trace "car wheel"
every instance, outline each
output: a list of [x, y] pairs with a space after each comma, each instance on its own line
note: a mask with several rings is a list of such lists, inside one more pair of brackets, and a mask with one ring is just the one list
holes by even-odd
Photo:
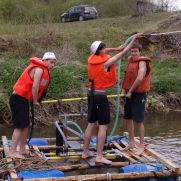
[[62, 23], [66, 22], [66, 21], [65, 17], [62, 17], [61, 20]]
[[83, 16], [79, 16], [79, 21], [84, 21], [84, 17]]

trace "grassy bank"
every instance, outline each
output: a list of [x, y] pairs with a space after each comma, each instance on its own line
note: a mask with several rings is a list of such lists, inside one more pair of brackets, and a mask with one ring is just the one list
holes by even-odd
[[[0, 88], [1, 96], [0, 109], [1, 115], [0, 119], [7, 122], [10, 118], [10, 112], [8, 106], [8, 99], [12, 89], [12, 87], [24, 69], [29, 63], [29, 58], [33, 56], [42, 57], [43, 53], [47, 51], [53, 51], [56, 55], [58, 60], [54, 70], [52, 72], [52, 80], [47, 95], [47, 99], [58, 99], [87, 96], [87, 59], [90, 54], [89, 46], [95, 40], [101, 40], [105, 42], [108, 47], [115, 47], [121, 45], [134, 31], [147, 33], [156, 32], [164, 32], [177, 30], [177, 26], [173, 26], [162, 29], [162, 25], [169, 19], [178, 15], [179, 15], [179, 12], [168, 12], [166, 13], [162, 13], [148, 14], [137, 18], [129, 16], [109, 18], [105, 18], [89, 21], [80, 22], [44, 24], [32, 25], [19, 25], [5, 24], [0, 27], [0, 34], [2, 35], [0, 41], [1, 45], [0, 54]], [[151, 91], [149, 94], [165, 102], [174, 102], [179, 103], [181, 97], [180, 93], [181, 81], [181, 75], [180, 60], [176, 59], [161, 60], [154, 55], [153, 57], [151, 53], [144, 50], [143, 55], [148, 55], [153, 58], [152, 64], [153, 69], [151, 81]], [[78, 106], [70, 102], [64, 109], [69, 112], [73, 112], [78, 110]], [[121, 78], [123, 77], [123, 73], [126, 65], [126, 59], [123, 59], [121, 66]], [[56, 112], [56, 106], [50, 105], [49, 104], [47, 113]], [[108, 94], [116, 94], [116, 86], [108, 90]], [[112, 101], [112, 106], [115, 106], [115, 101]], [[44, 115], [42, 114], [38, 120]]]

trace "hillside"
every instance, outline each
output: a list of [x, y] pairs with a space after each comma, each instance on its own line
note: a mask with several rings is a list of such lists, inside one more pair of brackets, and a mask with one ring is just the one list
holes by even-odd
[[[8, 99], [13, 85], [25, 67], [28, 65], [30, 57], [35, 56], [41, 57], [45, 51], [53, 51], [56, 55], [58, 60], [55, 68], [52, 73], [52, 80], [48, 92], [47, 99], [60, 99], [86, 96], [87, 92], [87, 59], [90, 54], [89, 45], [96, 40], [101, 40], [105, 42], [108, 47], [115, 47], [123, 44], [128, 37], [134, 32], [153, 33], [158, 33], [178, 31], [181, 27], [181, 12], [164, 12], [160, 13], [148, 14], [138, 17], [133, 17], [129, 16], [99, 19], [81, 22], [59, 23], [49, 24], [27, 25], [15, 25], [5, 24], [0, 27], [0, 75], [1, 81], [0, 85], [1, 91], [1, 104], [0, 110], [2, 113], [0, 119], [8, 122], [9, 118]], [[153, 110], [157, 109], [156, 105], [163, 101], [167, 108], [170, 104], [180, 104], [181, 72], [180, 63], [181, 53], [180, 55], [181, 38], [181, 34], [169, 34], [155, 37], [151, 36], [147, 39], [141, 41], [144, 47], [143, 55], [149, 56], [153, 59], [152, 64], [153, 69], [151, 86], [153, 90], [148, 94], [158, 100], [156, 103], [150, 98]], [[78, 106], [73, 103], [69, 103], [65, 107], [63, 111], [70, 112], [77, 112]], [[56, 112], [56, 106], [50, 105], [47, 113]], [[121, 78], [127, 62], [123, 60], [121, 70]], [[116, 86], [108, 91], [108, 94], [116, 94]], [[110, 100], [113, 112], [115, 111], [115, 100]], [[42, 114], [36, 119], [41, 121]]]

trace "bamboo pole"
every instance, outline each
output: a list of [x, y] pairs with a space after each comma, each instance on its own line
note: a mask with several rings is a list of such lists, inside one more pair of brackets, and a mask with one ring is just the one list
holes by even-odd
[[[87, 164], [74, 164], [76, 165], [71, 165], [61, 166], [55, 167], [57, 170], [67, 172], [65, 171], [69, 171], [82, 170], [92, 168]], [[129, 165], [129, 162], [112, 162], [112, 163], [109, 167], [110, 168], [115, 167], [123, 167]], [[104, 166], [101, 165], [101, 167], [107, 167], [109, 166], [102, 165]], [[96, 166], [99, 167], [100, 167], [100, 165]], [[95, 166], [94, 167], [95, 169]]]
[[[61, 102], [68, 102], [75, 101], [79, 101], [83, 99], [83, 100], [87, 100], [87, 97], [84, 97], [80, 98], [75, 98], [65, 99], [61, 99]], [[56, 103], [59, 101], [57, 100], [46, 100], [48, 101], [44, 101], [40, 102], [43, 104]], [[119, 95], [107, 95], [108, 98], [114, 98], [119, 97], [117, 96]], [[124, 97], [124, 94], [120, 94], [119, 96], [121, 97]]]
[[[69, 137], [68, 136], [67, 141], [83, 141], [83, 138], [75, 137]], [[50, 142], [52, 141], [56, 141], [56, 138], [41, 138], [39, 139], [43, 139]]]
[[[131, 179], [148, 178], [154, 178], [157, 176], [158, 178], [167, 177], [172, 177], [170, 176], [177, 177], [178, 175], [178, 173], [166, 171], [162, 172], [155, 171], [154, 173], [152, 172], [140, 172], [122, 173], [116, 173], [98, 174], [91, 174], [85, 175], [69, 176], [62, 178], [41, 178], [35, 179], [37, 178], [29, 179], [24, 179], [24, 181], [85, 181], [83, 180], [89, 181], [87, 180], [95, 181], [99, 181], [114, 180]], [[179, 172], [179, 176], [181, 176], [181, 172]]]

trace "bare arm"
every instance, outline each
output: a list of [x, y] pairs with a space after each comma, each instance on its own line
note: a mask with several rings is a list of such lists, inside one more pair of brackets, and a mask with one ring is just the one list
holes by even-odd
[[141, 33], [137, 33], [139, 34], [136, 34], [129, 44], [125, 47], [123, 51], [110, 58], [109, 60], [104, 63], [104, 70], [107, 71], [108, 67], [116, 62], [120, 59], [124, 57], [128, 52], [131, 48], [131, 47], [136, 39], [142, 37], [143, 34]]
[[126, 47], [123, 45], [118, 46], [120, 47], [114, 48], [106, 48], [106, 51], [107, 53], [117, 51], [121, 51]]
[[141, 82], [145, 76], [146, 74], [146, 62], [145, 61], [141, 61], [140, 63], [139, 61], [139, 66], [138, 75], [135, 81], [127, 94], [126, 97], [130, 98], [132, 93], [138, 86]]
[[[31, 77], [33, 78], [32, 94], [33, 96], [33, 103], [36, 107], [36, 105], [39, 106], [38, 99], [37, 101], [38, 96], [39, 86], [40, 80], [43, 73], [43, 70], [41, 68], [37, 67], [36, 67], [32, 73]], [[30, 73], [31, 75], [31, 72]]]

